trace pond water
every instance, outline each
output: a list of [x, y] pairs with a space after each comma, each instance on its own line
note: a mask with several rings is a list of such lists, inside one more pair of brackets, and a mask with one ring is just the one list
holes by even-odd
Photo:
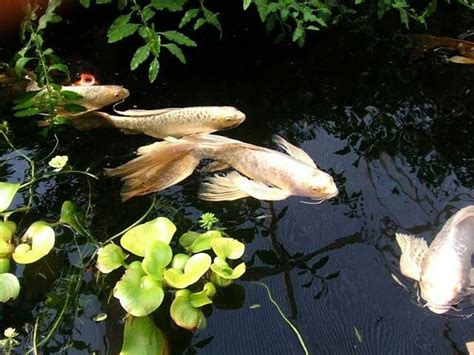
[[[271, 136], [277, 133], [306, 151], [321, 168], [334, 176], [340, 195], [320, 205], [303, 204], [304, 199], [294, 197], [275, 203], [246, 199], [230, 202], [210, 203], [197, 200], [197, 187], [206, 174], [195, 173], [184, 182], [159, 194], [160, 200], [154, 213], [170, 216], [182, 232], [192, 226], [203, 212], [214, 212], [232, 236], [247, 243], [244, 258], [249, 269], [235, 286], [226, 291], [208, 315], [207, 328], [191, 336], [183, 330], [168, 330], [172, 353], [239, 354], [302, 354], [298, 340], [269, 299], [264, 288], [251, 281], [265, 282], [283, 312], [300, 332], [311, 353], [429, 354], [466, 352], [465, 343], [474, 340], [474, 307], [462, 303], [463, 311], [438, 316], [419, 304], [413, 283], [399, 275], [398, 263], [400, 252], [393, 235], [397, 231], [416, 233], [430, 241], [449, 217], [459, 209], [474, 202], [474, 101], [472, 90], [474, 75], [473, 67], [449, 64], [432, 55], [416, 59], [404, 46], [403, 37], [368, 41], [364, 36], [333, 33], [308, 43], [304, 50], [265, 43], [249, 44], [249, 35], [230, 33], [224, 43], [206, 39], [199, 50], [189, 54], [188, 65], [178, 65], [164, 59], [159, 85], [146, 84], [146, 72], [128, 73], [129, 52], [122, 56], [123, 44], [104, 51], [98, 50], [101, 39], [92, 39], [81, 47], [103, 82], [124, 84], [133, 93], [119, 109], [135, 106], [145, 108], [202, 105], [233, 105], [247, 114], [247, 120], [239, 127], [219, 134], [274, 149]], [[94, 209], [90, 224], [95, 234], [105, 239], [132, 223], [147, 210], [153, 196], [139, 197], [123, 204], [119, 198], [120, 182], [106, 177], [102, 170], [129, 161], [137, 147], [153, 142], [146, 136], [127, 136], [111, 129], [82, 132], [71, 130], [60, 132], [58, 154], [68, 154], [73, 166], [98, 174], [101, 179], [88, 185], [82, 177], [66, 177], [39, 184], [36, 192], [43, 193], [31, 217], [55, 218], [64, 199], [71, 199], [85, 207], [90, 197]], [[43, 348], [44, 353], [119, 353], [122, 340], [122, 312], [114, 297], [107, 303], [114, 277], [96, 283], [91, 270], [84, 275], [78, 310], [67, 315], [56, 336]], [[53, 282], [77, 257], [70, 231], [64, 230], [61, 246], [35, 270], [17, 268], [23, 287], [19, 300], [1, 308], [0, 329], [32, 322], [46, 304], [45, 319], [54, 319], [56, 302], [64, 285]], [[12, 122], [12, 141], [35, 158], [45, 157], [54, 143], [53, 138], [38, 138], [36, 128]], [[19, 159], [1, 168], [2, 179], [22, 180], [27, 166]], [[101, 312], [109, 314], [106, 321], [97, 323], [92, 319]], [[398, 285], [391, 276], [396, 274], [408, 288]], [[31, 334], [22, 333], [24, 342], [31, 339]], [[2, 160], [12, 154], [5, 148]]]

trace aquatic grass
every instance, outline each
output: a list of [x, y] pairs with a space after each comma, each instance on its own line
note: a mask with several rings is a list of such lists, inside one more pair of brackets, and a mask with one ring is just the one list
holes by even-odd
[[298, 330], [285, 315], [278, 304], [273, 298], [270, 290], [266, 284], [261, 282], [253, 281], [252, 280], [251, 284], [255, 284], [261, 286], [266, 290], [268, 297], [270, 301], [275, 307], [282, 318], [285, 321], [295, 334], [305, 354], [305, 355], [309, 355], [309, 353], [304, 341], [299, 331]]

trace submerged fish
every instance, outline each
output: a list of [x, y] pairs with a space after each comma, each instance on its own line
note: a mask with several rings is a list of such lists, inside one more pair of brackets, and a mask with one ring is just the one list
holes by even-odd
[[292, 195], [310, 197], [321, 202], [337, 195], [338, 190], [331, 176], [319, 169], [311, 158], [302, 150], [277, 136], [273, 138], [289, 155], [276, 151], [220, 136], [205, 134], [186, 136], [180, 140], [172, 139], [138, 148], [139, 157], [123, 165], [108, 171], [110, 176], [120, 176], [126, 182], [121, 194], [123, 201], [135, 196], [162, 190], [183, 180], [193, 172], [201, 160], [210, 159], [215, 162], [208, 167], [208, 171], [215, 171], [231, 168], [235, 170], [226, 175], [213, 177], [203, 184], [199, 193], [201, 199], [212, 201], [234, 200], [250, 196], [262, 200], [282, 200]]
[[451, 51], [459, 53], [460, 55], [453, 56], [449, 58], [450, 62], [461, 64], [474, 64], [474, 42], [454, 38], [446, 37], [439, 37], [430, 35], [420, 34], [413, 34], [408, 37], [419, 47], [426, 49], [433, 49], [442, 48]]
[[474, 205], [460, 210], [448, 220], [429, 247], [425, 241], [412, 235], [396, 234], [396, 239], [402, 251], [400, 262], [401, 273], [420, 282], [421, 296], [426, 302], [426, 306], [435, 313], [441, 314], [448, 311], [464, 297], [474, 294], [474, 274], [471, 263], [471, 259], [474, 252]]
[[237, 126], [245, 120], [245, 114], [233, 107], [227, 106], [203, 106], [199, 107], [171, 108], [152, 110], [137, 110], [115, 111], [122, 116], [108, 114], [103, 112], [95, 112], [90, 116], [84, 117], [74, 123], [78, 129], [86, 129], [95, 128], [101, 126], [113, 126], [128, 134], [137, 134], [142, 133], [156, 138], [175, 137], [180, 137], [200, 133], [208, 133], [231, 128]]

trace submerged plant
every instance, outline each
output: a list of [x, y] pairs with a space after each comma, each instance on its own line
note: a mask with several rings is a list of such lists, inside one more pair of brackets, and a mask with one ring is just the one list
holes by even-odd
[[[190, 231], [180, 236], [179, 243], [188, 253], [173, 253], [170, 243], [176, 231], [174, 224], [166, 217], [159, 217], [148, 222], [137, 225], [127, 231], [120, 239], [120, 246], [110, 243], [100, 248], [98, 252], [97, 267], [103, 273], [108, 273], [121, 267], [125, 267], [125, 272], [115, 286], [113, 293], [127, 313], [124, 335], [124, 342], [122, 352], [137, 352], [144, 349], [142, 344], [131, 338], [137, 332], [133, 328], [135, 323], [139, 327], [146, 327], [154, 339], [152, 343], [165, 346], [159, 329], [150, 323], [149, 315], [159, 309], [167, 293], [175, 294], [169, 312], [175, 324], [190, 331], [205, 327], [206, 319], [201, 308], [212, 303], [212, 299], [216, 293], [216, 286], [227, 286], [234, 280], [241, 276], [245, 270], [245, 264], [241, 263], [233, 270], [225, 259], [239, 259], [243, 254], [245, 248], [243, 244], [234, 239], [222, 236], [222, 232], [215, 230], [209, 230], [204, 233]], [[134, 254], [133, 261], [128, 265], [126, 251]], [[163, 353], [164, 348], [159, 350], [148, 347], [150, 353]], [[213, 266], [225, 281], [217, 280]], [[217, 255], [212, 265], [211, 250]], [[221, 265], [215, 265], [217, 260]], [[142, 260], [135, 260], [139, 256]]]

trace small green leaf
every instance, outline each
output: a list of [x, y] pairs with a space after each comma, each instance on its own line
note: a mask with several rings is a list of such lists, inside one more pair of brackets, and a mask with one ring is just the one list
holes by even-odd
[[26, 64], [30, 61], [38, 58], [30, 57], [20, 57], [16, 62], [15, 67], [15, 71], [17, 75], [17, 76], [21, 76], [22, 73]]
[[11, 241], [0, 240], [0, 257], [3, 258], [8, 257], [12, 252], [14, 248], [14, 246], [9, 242]]
[[143, 47], [138, 48], [133, 57], [130, 64], [130, 69], [133, 70], [137, 69], [139, 65], [143, 63], [148, 57], [150, 52], [150, 47], [149, 49], [148, 45], [141, 46]]
[[163, 280], [163, 275], [164, 269], [171, 261], [173, 256], [171, 247], [167, 244], [160, 241], [152, 241], [148, 246], [145, 252], [145, 256], [142, 263], [143, 270], [150, 276], [154, 277], [156, 280], [161, 281]]
[[180, 25], [179, 23], [179, 28], [182, 28], [198, 15], [200, 11], [200, 9], [191, 9], [187, 11], [186, 12], [181, 20]]
[[69, 74], [69, 71], [67, 66], [63, 64], [57, 63], [52, 65], [48, 68], [48, 72], [54, 70], [56, 70], [62, 72], [66, 74]]
[[107, 34], [109, 43], [113, 43], [118, 41], [126, 37], [131, 35], [137, 31], [140, 26], [139, 24], [128, 23], [131, 17], [131, 13], [125, 15], [119, 16], [110, 27]]
[[187, 36], [180, 32], [176, 31], [168, 31], [159, 33], [162, 35], [169, 40], [174, 42], [180, 45], [190, 46], [191, 47], [195, 47], [197, 46], [196, 42], [191, 39]]
[[8, 258], [0, 258], [0, 274], [7, 273], [10, 269], [10, 259]]
[[73, 91], [67, 90], [60, 90], [59, 93], [62, 97], [68, 100], [78, 100], [82, 98], [83, 98], [83, 96]]
[[117, 3], [117, 7], [119, 11], [121, 11], [127, 6], [128, 2], [127, 0], [118, 0]]
[[183, 7], [183, 5], [188, 1], [186, 0], [152, 0], [151, 3], [157, 10], [167, 10], [173, 12], [182, 11]]
[[73, 103], [67, 103], [63, 105], [61, 105], [66, 111], [75, 113], [82, 112], [87, 110], [87, 108], [81, 105]]
[[101, 273], [109, 273], [114, 270], [124, 265], [125, 256], [122, 250], [118, 245], [114, 244], [109, 244], [104, 247], [99, 248], [98, 252], [97, 267]]
[[8, 273], [0, 274], [0, 302], [4, 303], [11, 299], [15, 299], [19, 295], [20, 287], [19, 281], [15, 275]]
[[245, 250], [245, 245], [242, 243], [232, 238], [218, 238], [211, 241], [211, 246], [216, 255], [222, 259], [236, 259], [240, 258], [243, 254]]
[[8, 241], [10, 241], [12, 237], [14, 232], [8, 224], [2, 221], [0, 221], [0, 241], [10, 242]]
[[147, 275], [143, 276], [139, 270], [135, 269], [128, 269], [123, 276], [120, 281], [117, 282], [113, 294], [115, 298], [119, 299], [121, 306], [129, 313], [138, 317], [146, 316], [156, 310], [161, 304], [164, 297], [164, 293], [160, 282]]
[[155, 57], [152, 61], [149, 66], [148, 77], [150, 83], [154, 82], [156, 79], [158, 75], [159, 69], [159, 62], [157, 58]]
[[193, 307], [190, 301], [191, 291], [187, 290], [181, 290], [176, 292], [175, 298], [170, 308], [170, 313], [171, 317], [176, 324], [180, 327], [188, 330], [193, 331], [200, 328], [204, 328], [206, 324], [206, 320], [204, 315], [202, 311], [198, 308]]
[[180, 238], [179, 243], [188, 251], [195, 253], [211, 249], [211, 243], [214, 239], [223, 237], [222, 236], [221, 232], [215, 230], [209, 231], [202, 234], [190, 231], [184, 234]]
[[186, 60], [182, 51], [178, 46], [172, 43], [170, 43], [162, 46], [166, 47], [175, 57], [177, 57], [184, 65], [186, 62]]
[[27, 242], [31, 242], [31, 245], [26, 243], [19, 244], [15, 249], [12, 256], [16, 263], [23, 264], [29, 264], [37, 261], [48, 254], [54, 246], [55, 240], [55, 232], [46, 222], [38, 221], [32, 224], [21, 239]]
[[169, 269], [165, 271], [164, 277], [167, 284], [175, 288], [181, 289], [190, 286], [196, 282], [206, 273], [209, 268], [211, 264], [211, 259], [209, 255], [204, 253], [196, 254], [189, 258], [184, 268], [184, 272], [180, 270], [176, 269]]
[[36, 115], [42, 112], [37, 108], [35, 107], [30, 107], [30, 108], [20, 111], [15, 112], [14, 116], [17, 117], [27, 117]]
[[198, 19], [194, 25], [193, 29], [196, 30], [203, 26], [206, 22], [207, 22], [205, 18], [201, 18], [199, 19]]
[[186, 254], [179, 253], [174, 255], [171, 265], [171, 268], [174, 269], [184, 271], [185, 266], [188, 261], [190, 257], [190, 256]]
[[123, 345], [120, 354], [123, 355], [135, 355], [139, 354], [156, 355], [163, 355], [167, 354], [167, 348], [166, 341], [161, 331], [156, 326], [153, 321], [149, 316], [143, 317], [134, 317], [130, 315], [126, 317], [124, 328]]
[[60, 218], [59, 223], [68, 225], [76, 231], [79, 235], [86, 235], [83, 226], [82, 228], [84, 218], [84, 214], [73, 202], [69, 201], [64, 201], [61, 208]]
[[301, 25], [299, 22], [294, 32], [292, 37], [292, 41], [295, 42], [299, 40], [304, 34], [304, 29]]
[[85, 7], [88, 8], [89, 8], [90, 4], [90, 0], [80, 0], [80, 4]]
[[215, 287], [211, 282], [207, 282], [204, 287], [202, 291], [196, 293], [192, 293], [190, 296], [190, 303], [191, 303], [193, 307], [198, 308], [208, 304], [212, 304], [212, 299], [214, 296], [216, 292], [216, 288]]
[[121, 238], [120, 242], [123, 248], [138, 256], [144, 257], [149, 244], [155, 240], [160, 241], [166, 244], [169, 244], [176, 230], [176, 226], [166, 217], [158, 217], [158, 218], [134, 227], [125, 233]]
[[9, 207], [15, 196], [21, 185], [22, 184], [16, 183], [14, 183], [0, 182], [0, 212], [6, 211], [5, 210]]
[[243, 9], [244, 11], [247, 10], [251, 3], [251, 0], [243, 0]]
[[149, 5], [144, 8], [143, 7], [142, 13], [143, 17], [143, 21], [146, 22], [152, 18], [155, 14], [154, 10], [152, 9], [150, 5]]

